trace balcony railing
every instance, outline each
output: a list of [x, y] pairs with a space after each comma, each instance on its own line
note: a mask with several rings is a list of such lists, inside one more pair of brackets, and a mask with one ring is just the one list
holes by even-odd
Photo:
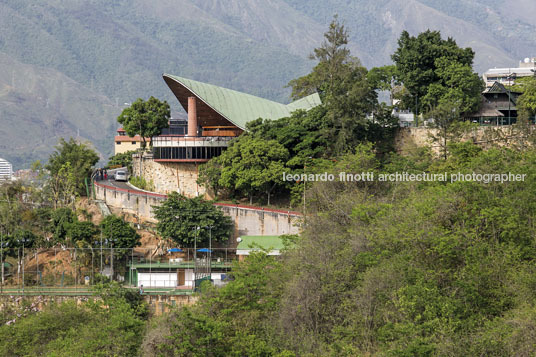
[[228, 136], [208, 136], [198, 137], [176, 136], [158, 136], [152, 138], [153, 147], [227, 147], [229, 143], [234, 137]]
[[232, 126], [207, 126], [202, 128], [202, 136], [205, 137], [209, 136], [218, 137], [236, 137], [240, 135], [243, 131], [240, 129], [236, 127]]

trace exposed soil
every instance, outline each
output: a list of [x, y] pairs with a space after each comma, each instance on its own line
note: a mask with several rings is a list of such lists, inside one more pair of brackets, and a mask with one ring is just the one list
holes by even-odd
[[[77, 250], [75, 263], [75, 254], [73, 249], [63, 249], [60, 245], [54, 248], [39, 249], [37, 256], [35, 250], [27, 250], [24, 264], [25, 278], [28, 284], [32, 281], [37, 282], [39, 276], [36, 269], [38, 263], [42, 281], [47, 285], [57, 285], [61, 283], [63, 275], [65, 284], [73, 284], [75, 275], [78, 284], [82, 284], [84, 275], [89, 275], [93, 261], [93, 267], [97, 272], [101, 261], [99, 248], [93, 248], [93, 259], [92, 258], [91, 249]], [[140, 241], [141, 245], [134, 249], [134, 256], [156, 259], [166, 253], [169, 246], [166, 242], [159, 238], [154, 231], [154, 226], [147, 222], [141, 222], [140, 229], [136, 231], [141, 235]], [[98, 206], [82, 197], [77, 203], [76, 207], [79, 219], [86, 220], [89, 216], [94, 224], [99, 225], [104, 218]], [[12, 276], [7, 279], [7, 285], [15, 285], [22, 280], [22, 271], [17, 279], [17, 263], [15, 258], [13, 261]], [[125, 213], [115, 212], [113, 213], [123, 217], [126, 221], [137, 224], [137, 218]], [[109, 264], [110, 258], [109, 251], [103, 250], [103, 265]], [[181, 257], [183, 253], [177, 253], [175, 257]]]

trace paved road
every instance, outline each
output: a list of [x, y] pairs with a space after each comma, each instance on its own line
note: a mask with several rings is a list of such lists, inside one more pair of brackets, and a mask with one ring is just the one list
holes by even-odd
[[[121, 181], [116, 181], [113, 179], [109, 179], [107, 180], [100, 180], [96, 181], [106, 185], [124, 189], [135, 190], [125, 182]], [[126, 171], [126, 168], [120, 168], [116, 169], [112, 169], [107, 171], [107, 172], [109, 178], [114, 176], [115, 172], [119, 170]]]
[[99, 182], [109, 186], [117, 187], [117, 188], [133, 190], [134, 189], [125, 182], [121, 181], [116, 181], [112, 179], [108, 179], [108, 180], [97, 181]]

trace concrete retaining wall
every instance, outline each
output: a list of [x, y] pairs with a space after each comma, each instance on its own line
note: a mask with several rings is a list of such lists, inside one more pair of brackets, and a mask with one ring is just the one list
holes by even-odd
[[[233, 220], [235, 228], [230, 244], [236, 244], [235, 240], [238, 236], [245, 235], [270, 235], [293, 234], [299, 233], [299, 227], [301, 220], [301, 214], [297, 212], [269, 209], [239, 205], [225, 204], [214, 204], [221, 208], [225, 215], [229, 216]], [[96, 198], [104, 201], [110, 206], [122, 209], [122, 210], [131, 214], [135, 214], [141, 218], [155, 222], [154, 212], [152, 206], [157, 206], [168, 197], [166, 195], [123, 189], [105, 185], [99, 182], [95, 182], [95, 190]]]

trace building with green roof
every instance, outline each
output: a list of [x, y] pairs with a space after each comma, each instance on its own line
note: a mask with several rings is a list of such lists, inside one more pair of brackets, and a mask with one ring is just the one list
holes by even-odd
[[280, 236], [263, 236], [240, 236], [238, 239], [239, 243], [237, 247], [237, 252], [235, 253], [239, 256], [239, 260], [242, 260], [244, 256], [248, 255], [253, 251], [258, 251], [262, 250], [266, 251], [268, 255], [280, 255], [281, 250], [283, 250], [285, 246], [284, 247], [283, 241]]
[[283, 104], [237, 91], [164, 73], [163, 78], [178, 100], [185, 111], [189, 112], [188, 98], [192, 97], [196, 98], [197, 125], [202, 127], [211, 126], [233, 126], [242, 130], [246, 130], [246, 124], [250, 121], [260, 118], [276, 120], [288, 116], [294, 111], [299, 109], [308, 110], [320, 104], [320, 96], [316, 93], [289, 104]]
[[239, 135], [245, 130], [248, 122], [261, 118], [274, 120], [290, 116], [293, 111], [300, 110], [308, 110], [322, 103], [319, 96], [315, 93], [289, 104], [284, 104], [226, 88], [218, 86], [168, 74], [163, 74], [164, 80], [176, 97], [181, 105], [188, 114], [188, 121], [182, 125], [187, 127], [175, 134], [166, 133], [152, 139], [155, 161], [166, 162], [206, 162], [211, 158], [219, 155], [227, 147], [230, 140]]
[[197, 184], [198, 172], [198, 165], [220, 155], [228, 146], [230, 141], [243, 133], [248, 122], [261, 118], [275, 120], [290, 116], [295, 110], [308, 110], [321, 104], [320, 96], [316, 93], [288, 104], [284, 104], [234, 90], [169, 74], [163, 74], [164, 80], [188, 115], [188, 119], [171, 119], [169, 128], [164, 129], [161, 135], [151, 138], [153, 150], [152, 156], [146, 155], [142, 158], [134, 158], [138, 160], [151, 161], [143, 165], [133, 164], [134, 175], [141, 176], [153, 182], [156, 191], [160, 193], [178, 192], [188, 197], [194, 197], [206, 194], [209, 199], [212, 194]]

